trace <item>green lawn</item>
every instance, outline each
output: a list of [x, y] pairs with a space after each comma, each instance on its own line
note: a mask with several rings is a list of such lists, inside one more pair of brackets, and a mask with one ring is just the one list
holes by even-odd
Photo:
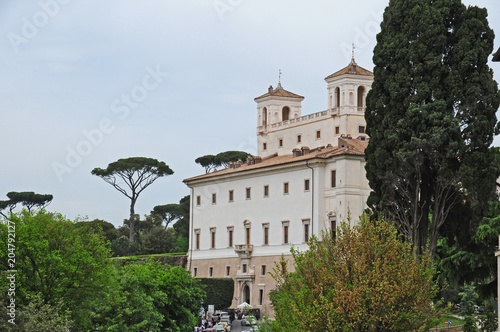
[[447, 327], [451, 325], [449, 325], [445, 324], [446, 321], [452, 321], [452, 325], [451, 326], [456, 326], [463, 325], [463, 320], [460, 319], [454, 316], [447, 315], [443, 315], [439, 320], [439, 324], [436, 326], [432, 326], [433, 328], [438, 327], [438, 328], [443, 327]]

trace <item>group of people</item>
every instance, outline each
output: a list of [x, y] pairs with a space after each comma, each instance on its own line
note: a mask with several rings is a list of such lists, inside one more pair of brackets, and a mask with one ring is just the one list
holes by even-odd
[[213, 317], [208, 319], [202, 318], [201, 323], [201, 325], [196, 325], [194, 331], [197, 332], [201, 332], [205, 330], [203, 329], [210, 328], [211, 328], [217, 324], [216, 320]]

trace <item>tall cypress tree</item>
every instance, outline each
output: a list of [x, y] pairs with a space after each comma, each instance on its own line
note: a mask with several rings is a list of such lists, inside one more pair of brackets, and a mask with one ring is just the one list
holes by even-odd
[[391, 0], [386, 9], [374, 53], [374, 82], [367, 98], [366, 121], [370, 142], [365, 152], [367, 177], [373, 190], [367, 202], [372, 209], [393, 219], [401, 232], [413, 243], [417, 255], [428, 248], [434, 256], [440, 229], [453, 218], [456, 222], [456, 211], [468, 211], [460, 215], [479, 218], [492, 191], [495, 177], [498, 173], [495, 168], [493, 152], [490, 148], [497, 124], [495, 113], [499, 105], [500, 95], [487, 60], [493, 49], [493, 32], [488, 26], [486, 10], [475, 7], [466, 8], [459, 0]]

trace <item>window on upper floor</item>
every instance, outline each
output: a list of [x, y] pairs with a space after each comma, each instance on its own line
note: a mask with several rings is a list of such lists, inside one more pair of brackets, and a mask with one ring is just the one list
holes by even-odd
[[304, 182], [304, 191], [309, 191], [310, 189], [310, 181], [309, 179], [305, 179]]
[[321, 137], [321, 132], [322, 131], [318, 130], [316, 132], [316, 139], [320, 139]]
[[364, 86], [359, 86], [357, 90], [357, 107], [360, 108], [364, 107], [364, 98], [365, 90]]
[[217, 193], [212, 193], [212, 204], [216, 204], [217, 199], [216, 194]]
[[279, 147], [283, 147], [283, 139], [279, 139]]
[[229, 202], [233, 202], [234, 200], [234, 190], [229, 190], [229, 196], [228, 198]]
[[227, 228], [228, 232], [228, 247], [233, 247], [233, 237], [234, 229], [232, 226]]
[[211, 244], [210, 248], [213, 249], [215, 249], [216, 245], [216, 228], [214, 227], [212, 228], [210, 228], [210, 240]]
[[282, 112], [282, 120], [284, 121], [289, 120], [290, 114], [290, 108], [288, 106], [284, 106], [286, 107], [283, 107]]
[[242, 273], [247, 273], [248, 268], [247, 270], [247, 264], [242, 264]]
[[201, 205], [201, 196], [196, 196], [196, 205], [199, 206]]
[[289, 242], [289, 221], [284, 221], [283, 223], [282, 221], [283, 235], [283, 244], [288, 244]]
[[310, 238], [310, 233], [309, 235], [310, 229], [310, 221], [309, 219], [305, 219], [301, 221], [303, 222], [303, 223], [304, 235], [303, 233], [304, 237], [303, 238], [306, 243], [308, 242]]
[[267, 271], [266, 272], [267, 268], [267, 265], [263, 264], [262, 266], [261, 264], [261, 276], [265, 276]]
[[197, 277], [198, 269], [199, 268], [195, 267], [193, 269], [193, 277]]
[[336, 170], [332, 170], [331, 173], [331, 186], [332, 188], [336, 187]]
[[359, 133], [365, 133], [365, 126], [359, 126]]
[[226, 276], [229, 277], [230, 275], [230, 271], [231, 267], [229, 265], [227, 266], [226, 267]]
[[269, 245], [269, 223], [265, 223], [264, 225], [263, 223], [263, 245]]
[[246, 199], [251, 199], [251, 187], [247, 187], [246, 190]]
[[269, 185], [264, 185], [264, 197], [269, 197]]
[[195, 234], [195, 247], [198, 251], [200, 248], [200, 234], [201, 230], [200, 229], [196, 229], [194, 230]]
[[336, 126], [335, 129], [335, 134], [338, 135], [339, 135], [340, 131], [340, 130], [339, 126]]
[[297, 143], [301, 143], [301, 135], [297, 135]]
[[213, 273], [214, 269], [213, 267], [209, 267], [209, 277], [213, 277]]
[[283, 192], [284, 194], [288, 194], [289, 192], [289, 183], [287, 182], [286, 181], [283, 185]]
[[267, 143], [263, 143], [263, 150], [266, 151], [267, 149]]

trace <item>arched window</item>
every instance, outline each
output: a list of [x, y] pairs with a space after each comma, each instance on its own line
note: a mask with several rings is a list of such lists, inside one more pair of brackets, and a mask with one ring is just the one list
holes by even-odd
[[243, 289], [243, 293], [244, 301], [245, 302], [249, 304], [251, 304], [250, 299], [250, 287], [247, 285], [245, 285]]
[[265, 106], [262, 113], [262, 124], [263, 126], [267, 126], [267, 109]]
[[364, 86], [359, 86], [357, 92], [357, 107], [360, 108], [364, 107], [364, 103], [363, 102], [364, 98], [364, 94], [365, 90]]
[[284, 106], [286, 107], [283, 107], [282, 112], [282, 121], [284, 121], [289, 120], [290, 110], [288, 106]]
[[336, 102], [335, 107], [340, 107], [340, 88], [338, 87], [337, 86], [335, 90], [335, 94]]

